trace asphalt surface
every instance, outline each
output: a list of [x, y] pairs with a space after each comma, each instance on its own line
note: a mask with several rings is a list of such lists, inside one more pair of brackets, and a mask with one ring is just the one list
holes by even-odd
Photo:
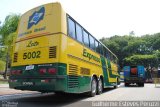
[[16, 107], [54, 107], [58, 106], [77, 107], [82, 106], [82, 104], [86, 102], [90, 103], [90, 107], [94, 101], [159, 101], [160, 103], [160, 85], [156, 87], [155, 86], [154, 84], [145, 84], [145, 86], [143, 87], [138, 87], [134, 85], [129, 87], [124, 87], [124, 85], [122, 84], [116, 89], [105, 89], [102, 95], [97, 95], [94, 97], [89, 97], [83, 94], [65, 94], [59, 95], [52, 93], [48, 93], [44, 94], [38, 93], [37, 92], [33, 93], [28, 92], [16, 94], [2, 95], [1, 94], [0, 99], [1, 103], [0, 106], [5, 107], [5, 103], [6, 104], [14, 105]]

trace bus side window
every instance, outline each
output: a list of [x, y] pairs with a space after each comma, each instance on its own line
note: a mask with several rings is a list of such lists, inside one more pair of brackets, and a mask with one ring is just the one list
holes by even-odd
[[107, 59], [110, 59], [110, 55], [108, 50], [107, 49], [106, 54]]
[[68, 32], [69, 36], [70, 36], [75, 39], [76, 38], [75, 31], [75, 23], [72, 19], [68, 18]]
[[103, 47], [103, 54], [105, 58], [106, 56], [106, 49], [107, 48]]
[[99, 50], [101, 55], [103, 55], [103, 50], [102, 45], [103, 44], [99, 43]]
[[95, 50], [95, 46], [94, 39], [90, 34], [89, 36], [90, 44], [90, 48], [94, 50]]
[[82, 43], [83, 43], [83, 42], [82, 29], [80, 25], [78, 24], [76, 24], [76, 36], [78, 41]]
[[99, 41], [95, 40], [95, 48], [96, 52], [100, 53], [99, 50], [98, 42]]
[[110, 59], [113, 63], [113, 56], [110, 52]]
[[83, 36], [84, 46], [85, 44], [88, 48], [89, 46], [89, 37], [87, 36], [89, 36], [87, 32], [84, 30], [83, 31]]

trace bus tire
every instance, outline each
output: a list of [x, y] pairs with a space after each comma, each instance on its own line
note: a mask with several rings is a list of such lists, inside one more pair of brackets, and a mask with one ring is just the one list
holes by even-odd
[[116, 86], [115, 84], [114, 88], [115, 90], [118, 86], [118, 83], [119, 81], [117, 77]]
[[97, 81], [95, 77], [93, 77], [91, 83], [91, 90], [89, 94], [89, 96], [94, 97], [96, 95], [97, 91]]
[[125, 83], [125, 87], [128, 87], [129, 85], [129, 83]]
[[97, 89], [97, 93], [98, 95], [102, 94], [103, 90], [103, 82], [101, 78], [99, 78], [98, 83]]
[[140, 87], [144, 87], [144, 83], [138, 83], [139, 88]]

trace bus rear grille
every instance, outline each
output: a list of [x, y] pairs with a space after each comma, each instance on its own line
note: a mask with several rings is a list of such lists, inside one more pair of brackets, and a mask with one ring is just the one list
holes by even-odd
[[75, 76], [71, 75], [73, 76], [69, 75], [68, 78], [68, 88], [77, 88], [79, 85], [78, 76]]
[[56, 46], [52, 46], [54, 47], [50, 47], [49, 50], [49, 58], [56, 58]]
[[77, 88], [79, 86], [78, 75], [78, 66], [77, 65], [69, 64], [69, 70], [68, 83], [68, 88]]
[[78, 75], [78, 66], [77, 65], [69, 64], [69, 75]]
[[17, 51], [15, 54], [14, 52], [14, 57], [13, 62], [17, 62], [18, 55]]

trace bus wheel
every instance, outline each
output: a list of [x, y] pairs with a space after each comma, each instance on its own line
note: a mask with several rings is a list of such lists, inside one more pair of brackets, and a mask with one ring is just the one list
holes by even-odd
[[103, 90], [103, 83], [101, 77], [98, 81], [98, 88], [97, 86], [98, 90], [97, 88], [97, 94], [101, 94]]
[[115, 90], [118, 86], [118, 81], [119, 83], [118, 79], [118, 77], [115, 85], [114, 88]]
[[128, 87], [129, 85], [129, 83], [125, 83], [125, 87]]
[[97, 91], [97, 82], [95, 78], [96, 77], [93, 77], [91, 83], [91, 89], [90, 96], [93, 97], [96, 95]]

